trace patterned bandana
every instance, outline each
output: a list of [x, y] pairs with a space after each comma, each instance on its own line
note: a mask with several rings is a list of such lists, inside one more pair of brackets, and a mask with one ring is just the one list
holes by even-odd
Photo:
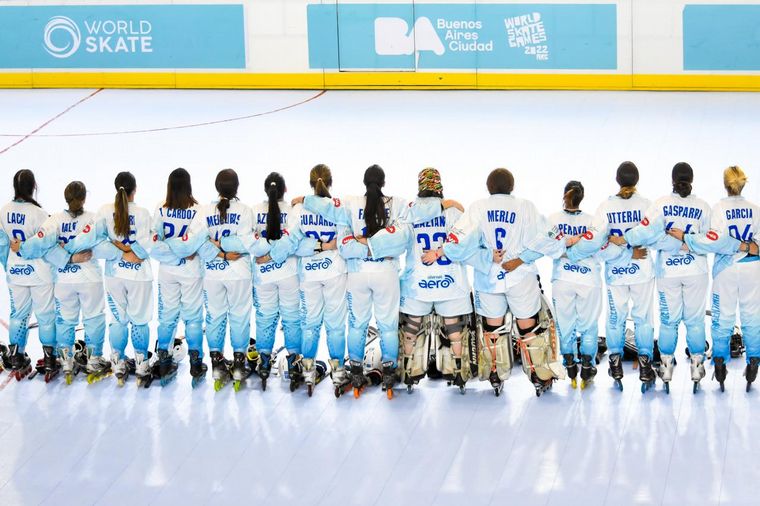
[[443, 188], [442, 187], [440, 174], [438, 170], [434, 168], [425, 168], [419, 173], [418, 180], [418, 188], [419, 192], [427, 190], [438, 193], [442, 193]]

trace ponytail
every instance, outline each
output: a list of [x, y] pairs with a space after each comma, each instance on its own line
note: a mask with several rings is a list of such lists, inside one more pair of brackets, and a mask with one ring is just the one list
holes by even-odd
[[739, 166], [731, 166], [724, 170], [724, 186], [729, 196], [740, 196], [747, 181], [747, 177], [744, 171]]
[[332, 185], [332, 179], [331, 172], [328, 166], [323, 164], [318, 164], [311, 169], [310, 176], [310, 185], [314, 190], [314, 194], [318, 196], [330, 198], [331, 196], [329, 189]]
[[237, 193], [239, 185], [239, 180], [236, 172], [232, 169], [224, 169], [218, 173], [215, 182], [215, 187], [219, 195], [219, 200], [216, 207], [219, 213], [220, 223], [224, 224], [227, 220], [227, 212], [229, 209], [231, 199], [237, 198]]
[[386, 199], [382, 191], [385, 181], [385, 175], [383, 169], [378, 165], [371, 165], [365, 172], [363, 181], [366, 188], [366, 202], [364, 212], [364, 218], [366, 226], [366, 237], [371, 237], [377, 232], [386, 226], [388, 220], [385, 207]]
[[565, 191], [563, 198], [564, 206], [565, 210], [572, 209], [578, 209], [584, 197], [585, 190], [581, 182], [577, 181], [571, 181], [566, 184], [564, 191]]
[[637, 167], [633, 162], [627, 161], [621, 164], [617, 169], [616, 180], [620, 186], [620, 190], [616, 195], [624, 199], [630, 199], [636, 192], [636, 186], [639, 180], [639, 172]]
[[693, 169], [688, 163], [680, 162], [673, 167], [672, 174], [673, 191], [683, 198], [684, 198], [690, 195], [692, 191], [693, 173]]
[[64, 191], [64, 198], [68, 205], [68, 211], [71, 216], [75, 218], [83, 214], [84, 210], [84, 205], [87, 191], [85, 185], [80, 181], [71, 181], [66, 187]]
[[272, 172], [266, 178], [264, 184], [266, 193], [268, 197], [268, 208], [266, 224], [266, 237], [268, 241], [281, 239], [282, 234], [282, 229], [281, 214], [279, 206], [279, 201], [283, 198], [285, 191], [285, 182], [283, 177], [277, 172]]
[[13, 180], [14, 196], [14, 200], [30, 203], [38, 207], [41, 207], [39, 203], [34, 199], [34, 193], [36, 192], [37, 188], [35, 177], [32, 171], [27, 169], [22, 169], [15, 174]]
[[119, 172], [114, 181], [114, 185], [117, 190], [114, 203], [114, 231], [116, 235], [123, 238], [127, 238], [130, 234], [129, 211], [129, 197], [133, 195], [136, 189], [136, 181], [133, 175], [129, 172]]

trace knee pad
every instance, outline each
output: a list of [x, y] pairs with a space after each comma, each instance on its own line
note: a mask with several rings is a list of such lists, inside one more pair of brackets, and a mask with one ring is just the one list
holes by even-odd
[[[519, 336], [518, 341], [523, 371], [532, 380], [537, 378], [542, 381], [565, 378], [565, 371], [557, 346], [556, 328], [551, 310], [546, 300], [542, 297], [542, 308], [533, 318], [537, 321], [535, 327], [528, 329], [518, 329]], [[532, 332], [536, 335], [526, 336]]]
[[[420, 318], [420, 322], [415, 322], [410, 315], [401, 313], [399, 320], [399, 356], [403, 357], [402, 365], [399, 369], [402, 382], [409, 378], [416, 381], [424, 377], [427, 371], [429, 358], [430, 334], [431, 324], [436, 315], [428, 315]], [[415, 335], [414, 347], [410, 356], [404, 351], [404, 345], [408, 338], [407, 333]]]
[[478, 364], [479, 379], [482, 381], [488, 381], [492, 372], [496, 372], [500, 380], [504, 381], [510, 377], [513, 360], [512, 352], [511, 339], [506, 323], [500, 326], [493, 326], [485, 322], [483, 318], [479, 316], [477, 320], [476, 332], [479, 345]]

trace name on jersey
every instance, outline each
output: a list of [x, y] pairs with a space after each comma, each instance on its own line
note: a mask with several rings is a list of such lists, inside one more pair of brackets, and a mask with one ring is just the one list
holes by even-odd
[[[361, 207], [358, 211], [358, 218], [359, 220], [363, 220], [364, 218], [364, 209], [361, 209]], [[390, 217], [390, 210], [387, 206], [385, 209], [385, 215], [386, 217]]]
[[12, 224], [25, 225], [25, 214], [16, 212], [7, 212], [7, 223]]
[[446, 224], [445, 218], [444, 216], [440, 216], [430, 220], [426, 222], [419, 223], [415, 223], [412, 228], [434, 228], [436, 227], [441, 228], [445, 228]]
[[753, 219], [753, 210], [750, 208], [739, 208], [737, 209], [730, 209], [726, 210], [726, 217], [728, 220], [745, 219]]
[[608, 223], [612, 224], [619, 223], [627, 224], [631, 223], [640, 222], [642, 219], [642, 212], [639, 210], [632, 210], [630, 211], [626, 211], [608, 212], [607, 217]]
[[[264, 212], [266, 213], [257, 213], [257, 224], [260, 225], [266, 225], [268, 213]], [[280, 213], [280, 220], [283, 224], [287, 222], [287, 213]]]
[[585, 225], [577, 226], [570, 225], [570, 224], [561, 223], [557, 225], [557, 229], [562, 233], [566, 235], [574, 236], [578, 235], [582, 235], [587, 232], [587, 228]]
[[76, 231], [77, 222], [61, 222], [61, 224], [60, 228], [62, 233], [71, 233]]
[[687, 206], [675, 205], [667, 205], [663, 207], [663, 215], [666, 217], [678, 217], [697, 220], [701, 219], [703, 212], [701, 209], [691, 207]]
[[210, 227], [215, 226], [219, 226], [225, 224], [232, 224], [236, 225], [239, 223], [240, 215], [237, 213], [228, 213], [226, 219], [225, 223], [222, 223], [219, 214], [215, 214], [207, 217], [207, 226]]
[[328, 227], [335, 227], [335, 224], [325, 219], [321, 215], [313, 214], [301, 214], [301, 226]]
[[487, 221], [490, 223], [505, 223], [514, 224], [516, 220], [516, 213], [511, 211], [501, 210], [487, 210]]
[[192, 220], [196, 214], [196, 210], [190, 209], [180, 209], [166, 208], [162, 208], [163, 217], [170, 218], [188, 220]]

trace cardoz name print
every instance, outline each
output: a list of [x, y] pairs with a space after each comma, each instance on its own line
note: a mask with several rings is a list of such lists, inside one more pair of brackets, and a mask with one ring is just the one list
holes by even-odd
[[[14, 6], [0, 7], [0, 68], [245, 68], [245, 47], [243, 5], [175, 5], [106, 5]], [[217, 26], [225, 26], [224, 30], [218, 30]]]
[[313, 4], [308, 6], [309, 60], [311, 68], [370, 69], [460, 69], [465, 68], [508, 69], [617, 69], [617, 13], [615, 4], [528, 4], [512, 3], [462, 4], [402, 4], [392, 3], [358, 4], [341, 2], [336, 4]]

